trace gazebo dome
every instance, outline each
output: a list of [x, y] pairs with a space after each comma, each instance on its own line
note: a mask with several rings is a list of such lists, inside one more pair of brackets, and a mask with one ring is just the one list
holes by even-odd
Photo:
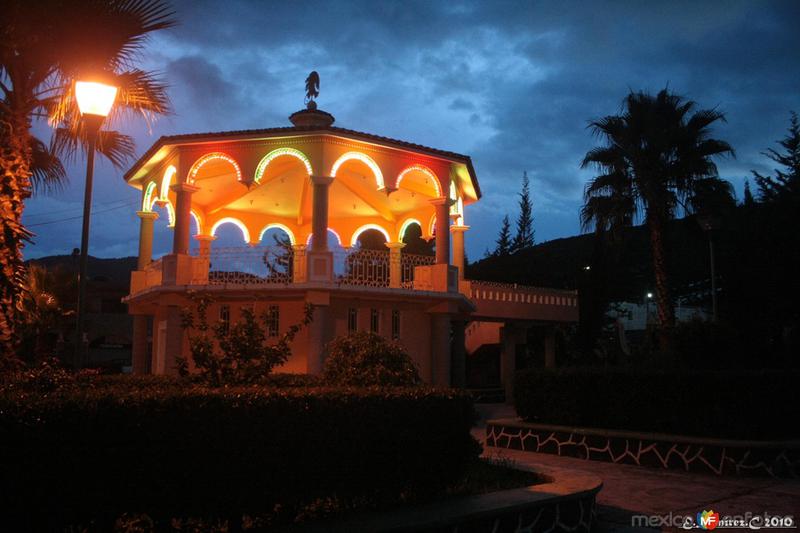
[[298, 111], [292, 114], [289, 119], [295, 127], [330, 127], [335, 121], [335, 117], [331, 114], [317, 109], [316, 102], [309, 101], [307, 109]]

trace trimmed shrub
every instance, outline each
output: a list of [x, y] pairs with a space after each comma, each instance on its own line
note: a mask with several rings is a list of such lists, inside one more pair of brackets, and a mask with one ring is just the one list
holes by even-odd
[[326, 381], [333, 385], [356, 386], [407, 386], [418, 385], [421, 381], [413, 360], [399, 343], [387, 339], [374, 333], [361, 331], [334, 339], [328, 346], [328, 351], [323, 374]]
[[43, 392], [8, 384], [0, 392], [0, 491], [3, 495], [4, 524], [20, 523], [19, 530], [48, 530], [93, 520], [99, 530], [110, 529], [114, 519], [125, 513], [146, 513], [156, 521], [178, 516], [230, 517], [285, 508], [319, 497], [350, 499], [402, 494], [406, 491], [437, 491], [459, 478], [481, 450], [469, 433], [474, 414], [470, 398], [461, 392], [424, 388], [383, 390], [361, 389], [232, 387], [214, 388], [161, 380], [103, 378]]
[[800, 404], [797, 400], [796, 389], [800, 376], [797, 372], [764, 371], [760, 372], [730, 371], [711, 372], [610, 370], [587, 368], [567, 368], [556, 370], [529, 369], [517, 372], [514, 389], [514, 403], [518, 415], [529, 421], [549, 424], [740, 439], [783, 439], [800, 437], [799, 425], [786, 422], [800, 419]]

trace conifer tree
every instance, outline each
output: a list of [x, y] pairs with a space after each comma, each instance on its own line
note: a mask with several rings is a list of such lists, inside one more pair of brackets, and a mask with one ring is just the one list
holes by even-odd
[[790, 123], [787, 136], [777, 143], [785, 150], [782, 154], [773, 149], [769, 149], [763, 154], [785, 169], [775, 169], [775, 176], [764, 176], [755, 171], [752, 171], [759, 190], [759, 201], [770, 202], [800, 197], [800, 121], [796, 112], [791, 112]]
[[748, 206], [752, 206], [755, 202], [754, 198], [751, 191], [749, 180], [745, 179], [743, 205]]
[[534, 245], [534, 236], [532, 210], [532, 202], [530, 196], [529, 183], [529, 179], [525, 171], [523, 175], [522, 190], [518, 193], [520, 212], [517, 221], [516, 235], [511, 247], [511, 252], [516, 254], [516, 252]]
[[496, 241], [497, 245], [493, 254], [495, 256], [508, 256], [511, 252], [511, 245], [512, 245], [510, 233], [510, 222], [507, 214], [503, 219], [498, 239]]

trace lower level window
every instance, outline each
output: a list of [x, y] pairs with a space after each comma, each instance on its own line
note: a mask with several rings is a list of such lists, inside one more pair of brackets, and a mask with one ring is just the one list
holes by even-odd
[[391, 335], [392, 339], [399, 339], [400, 335], [400, 314], [399, 310], [394, 309], [396, 310], [392, 310], [391, 331]]
[[221, 305], [219, 309], [219, 320], [222, 324], [223, 332], [227, 334], [229, 330], [230, 322], [230, 305]]
[[379, 333], [379, 326], [380, 314], [378, 309], [372, 308], [370, 315], [370, 331], [374, 333]]
[[279, 306], [275, 305], [271, 305], [268, 309], [267, 316], [267, 328], [269, 337], [277, 337], [279, 334]]
[[348, 308], [348, 332], [353, 333], [357, 331], [358, 313], [357, 308]]

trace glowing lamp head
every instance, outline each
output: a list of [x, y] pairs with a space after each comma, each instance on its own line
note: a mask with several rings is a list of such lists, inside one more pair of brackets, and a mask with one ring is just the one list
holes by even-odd
[[114, 102], [118, 90], [117, 87], [95, 82], [90, 82], [78, 81], [75, 85], [75, 93], [77, 102], [82, 115], [93, 115], [102, 117], [106, 117], [109, 113]]
[[652, 299], [653, 298], [653, 294], [652, 292], [648, 292], [646, 296], [647, 296], [648, 299]]

